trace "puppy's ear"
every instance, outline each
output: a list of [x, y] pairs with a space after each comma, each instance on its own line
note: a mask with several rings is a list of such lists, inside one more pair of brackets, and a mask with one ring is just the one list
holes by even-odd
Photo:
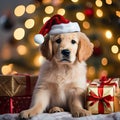
[[52, 40], [51, 42], [50, 38], [48, 34], [45, 38], [45, 40], [41, 46], [41, 50], [42, 54], [46, 59], [51, 60], [53, 56], [52, 49]]
[[78, 53], [78, 58], [80, 62], [83, 61], [87, 60], [92, 54], [93, 50], [93, 45], [90, 41], [89, 39], [84, 33], [80, 32], [78, 34], [80, 41], [79, 40]]

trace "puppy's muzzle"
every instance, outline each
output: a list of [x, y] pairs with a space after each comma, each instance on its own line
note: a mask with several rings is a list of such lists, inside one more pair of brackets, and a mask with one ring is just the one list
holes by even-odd
[[65, 49], [61, 51], [62, 55], [65, 57], [69, 58], [70, 54], [70, 51], [67, 49]]

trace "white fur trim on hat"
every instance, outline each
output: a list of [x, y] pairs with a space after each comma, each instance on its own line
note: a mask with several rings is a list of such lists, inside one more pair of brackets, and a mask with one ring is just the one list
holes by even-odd
[[64, 33], [75, 32], [79, 32], [80, 30], [80, 28], [77, 22], [70, 22], [66, 24], [62, 23], [57, 25], [54, 25], [52, 26], [50, 31], [49, 34], [59, 34]]
[[34, 41], [39, 44], [42, 44], [44, 42], [44, 38], [42, 34], [36, 34], [34, 38]]

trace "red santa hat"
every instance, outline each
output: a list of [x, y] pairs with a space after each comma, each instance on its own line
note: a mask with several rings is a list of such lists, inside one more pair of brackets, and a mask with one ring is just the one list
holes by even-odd
[[36, 34], [34, 38], [35, 42], [39, 44], [42, 44], [44, 41], [44, 36], [47, 34], [51, 35], [54, 34], [68, 33], [73, 32], [79, 32], [80, 30], [80, 28], [77, 22], [71, 22], [63, 17], [63, 16], [56, 14], [58, 15], [55, 15], [44, 24], [39, 33], [40, 34]]

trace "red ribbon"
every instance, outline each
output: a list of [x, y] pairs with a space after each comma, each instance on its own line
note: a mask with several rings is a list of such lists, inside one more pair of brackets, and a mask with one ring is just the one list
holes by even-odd
[[[113, 82], [112, 83], [113, 78], [108, 78], [105, 76], [103, 76], [99, 81], [101, 82], [98, 82], [98, 84], [99, 86], [104, 87], [105, 85], [109, 85], [117, 87], [117, 83]], [[97, 80], [96, 83], [91, 83], [91, 85], [97, 85]]]
[[10, 105], [9, 109], [10, 113], [13, 113], [13, 100], [10, 96], [9, 106]]
[[94, 105], [98, 100], [98, 113], [99, 113], [103, 114], [104, 112], [104, 107], [105, 105], [109, 108], [111, 109], [110, 103], [108, 102], [113, 101], [114, 97], [110, 96], [112, 95], [104, 96], [103, 95], [103, 87], [99, 86], [98, 89], [98, 97], [94, 92], [90, 91], [90, 95], [88, 97], [88, 101], [92, 101], [93, 102], [89, 104], [90, 106]]
[[114, 79], [112, 78], [108, 78], [105, 76], [103, 76], [100, 80], [101, 84], [100, 82], [100, 86], [108, 85], [112, 85], [116, 87], [117, 87], [117, 84], [115, 82], [113, 83], [110, 82]]

